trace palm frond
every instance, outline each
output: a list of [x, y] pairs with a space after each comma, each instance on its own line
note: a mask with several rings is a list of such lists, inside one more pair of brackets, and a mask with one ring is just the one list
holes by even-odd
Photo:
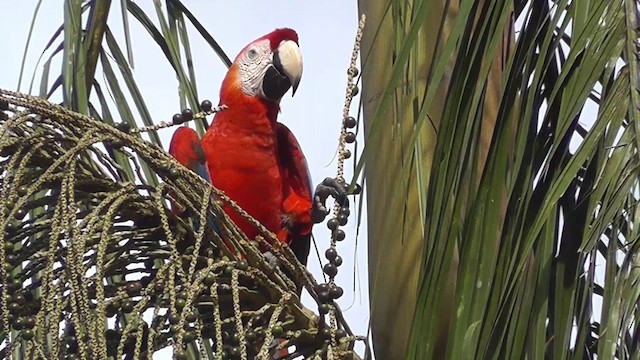
[[[378, 357], [386, 358], [404, 348], [402, 337], [411, 334], [405, 357], [413, 358], [630, 358], [635, 351], [637, 302], [640, 289], [636, 282], [638, 178], [637, 139], [638, 90], [637, 83], [637, 1], [544, 2], [472, 1], [459, 3], [419, 1], [412, 5], [391, 1], [392, 14], [371, 21], [393, 34], [365, 42], [364, 53], [370, 46], [373, 55], [363, 63], [364, 120], [369, 135], [359, 169], [364, 169], [370, 194], [385, 194], [403, 184], [405, 195], [397, 197], [369, 196], [369, 230], [374, 344]], [[367, 15], [383, 9], [361, 3], [361, 8]], [[403, 293], [402, 305], [390, 306]], [[428, 120], [436, 129], [423, 127]], [[384, 48], [395, 51], [385, 57]], [[381, 339], [391, 333], [388, 343]], [[426, 18], [420, 11], [429, 8]]]

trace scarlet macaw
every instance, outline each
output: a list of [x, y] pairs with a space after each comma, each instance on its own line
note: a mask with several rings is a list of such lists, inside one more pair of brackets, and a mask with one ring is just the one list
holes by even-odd
[[[241, 207], [278, 237], [279, 241], [289, 244], [301, 263], [306, 264], [309, 250], [312, 221], [312, 199], [310, 178], [305, 158], [295, 137], [287, 127], [277, 121], [280, 100], [290, 87], [296, 92], [302, 73], [302, 61], [296, 31], [284, 28], [276, 30], [254, 41], [245, 47], [234, 60], [222, 84], [219, 103], [226, 105], [227, 109], [216, 114], [211, 125], [199, 144], [196, 132], [186, 127], [179, 128], [172, 138], [170, 153], [181, 163], [211, 181], [213, 185], [222, 190]], [[250, 239], [260, 234], [258, 229], [226, 204], [223, 209]]]
[[[293, 133], [284, 125], [277, 121], [280, 99], [290, 89], [294, 95], [302, 76], [302, 61], [297, 34], [293, 29], [283, 28], [274, 31], [250, 43], [237, 55], [222, 84], [219, 104], [228, 106], [224, 111], [216, 113], [212, 123], [201, 141], [194, 130], [182, 126], [175, 132], [171, 142], [170, 152], [179, 162], [202, 176], [227, 195], [269, 230], [277, 235], [278, 240], [289, 245], [300, 262], [306, 265], [309, 252], [312, 223], [322, 221], [328, 213], [324, 204], [328, 196], [332, 195], [341, 206], [348, 206], [346, 188], [334, 179], [328, 178], [317, 186], [314, 197], [311, 191], [311, 181], [305, 157]], [[247, 236], [251, 239], [260, 234], [258, 229], [226, 204], [222, 208]], [[287, 354], [287, 349], [279, 351], [280, 356]]]
[[[312, 225], [323, 220], [328, 213], [324, 205], [327, 197], [331, 195], [343, 206], [349, 206], [345, 186], [330, 178], [325, 179], [316, 189], [314, 197], [311, 191], [311, 180], [304, 155], [293, 133], [282, 123], [277, 122], [280, 100], [290, 87], [294, 95], [302, 75], [302, 61], [297, 34], [293, 29], [282, 28], [256, 39], [241, 50], [230, 67], [222, 84], [220, 94], [220, 105], [226, 105], [227, 109], [216, 114], [211, 125], [200, 143], [195, 131], [186, 127], [179, 128], [172, 138], [170, 152], [178, 161], [211, 182], [216, 187], [222, 190], [242, 208], [277, 236], [280, 242], [289, 244], [300, 262], [306, 265], [309, 252]], [[223, 209], [250, 239], [260, 234], [258, 229], [226, 204]]]

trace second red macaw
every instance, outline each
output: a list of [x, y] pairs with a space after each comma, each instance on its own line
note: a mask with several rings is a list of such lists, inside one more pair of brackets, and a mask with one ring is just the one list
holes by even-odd
[[[310, 178], [305, 157], [295, 137], [287, 127], [277, 121], [281, 98], [291, 87], [294, 95], [302, 75], [302, 60], [296, 31], [285, 28], [276, 30], [248, 44], [236, 57], [223, 82], [220, 93], [220, 105], [227, 105], [227, 109], [216, 114], [211, 125], [199, 144], [195, 131], [187, 128], [179, 128], [172, 139], [170, 152], [180, 162], [206, 178], [210, 176], [211, 183], [227, 195], [269, 230], [277, 235], [279, 241], [289, 244], [300, 262], [306, 265], [310, 246], [313, 201]], [[223, 209], [247, 236], [251, 239], [260, 234], [258, 229], [226, 204]]]

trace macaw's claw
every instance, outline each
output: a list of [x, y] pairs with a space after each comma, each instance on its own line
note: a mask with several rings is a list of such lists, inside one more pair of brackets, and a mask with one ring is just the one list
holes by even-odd
[[345, 184], [340, 182], [334, 178], [327, 177], [316, 187], [314, 197], [312, 212], [312, 221], [315, 223], [319, 223], [323, 221], [329, 213], [330, 211], [326, 206], [326, 201], [329, 196], [332, 196], [341, 207], [347, 207], [348, 209], [349, 204], [347, 188]]

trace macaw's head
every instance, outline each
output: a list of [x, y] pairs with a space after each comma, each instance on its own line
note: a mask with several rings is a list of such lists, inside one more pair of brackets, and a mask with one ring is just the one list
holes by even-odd
[[224, 81], [221, 97], [224, 97], [224, 92], [231, 89], [241, 91], [245, 96], [258, 97], [271, 102], [278, 103], [290, 87], [294, 95], [301, 79], [303, 66], [301, 53], [298, 44], [298, 36], [294, 30], [287, 28], [281, 28], [261, 37], [247, 45], [236, 57]]

